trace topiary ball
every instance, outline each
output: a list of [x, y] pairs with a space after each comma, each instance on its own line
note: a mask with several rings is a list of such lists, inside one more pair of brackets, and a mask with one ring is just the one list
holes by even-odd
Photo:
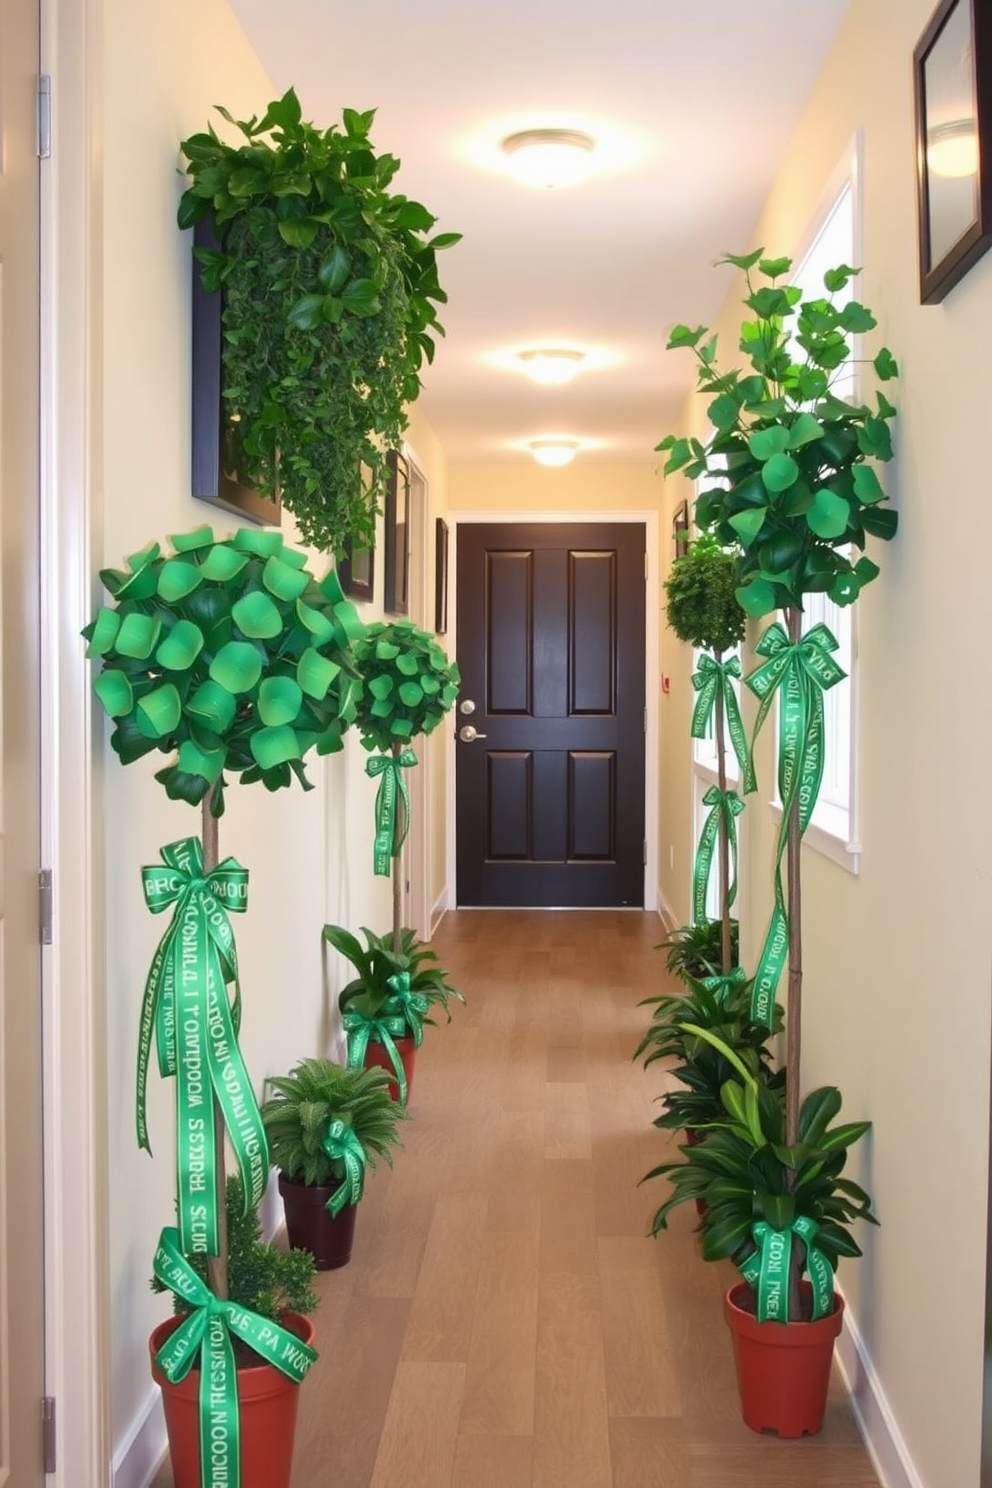
[[345, 599], [333, 569], [320, 583], [305, 569], [306, 554], [285, 546], [281, 532], [243, 527], [226, 540], [216, 540], [209, 526], [170, 538], [176, 553], [164, 556], [157, 542], [127, 559], [127, 571], [105, 570], [100, 576], [116, 605], [102, 607], [83, 634], [89, 643], [87, 655], [103, 661], [93, 688], [115, 725], [110, 742], [125, 765], [156, 749], [177, 758], [156, 774], [170, 798], [197, 804], [209, 793], [214, 816], [223, 813], [224, 771], [239, 775], [243, 783], [262, 782], [269, 791], [289, 785], [294, 776], [310, 790], [301, 761], [313, 746], [322, 755], [342, 748], [344, 730], [355, 717], [359, 682], [351, 646], [365, 631], [353, 605]]
[[388, 624], [380, 622], [369, 626], [365, 635], [355, 646], [355, 656], [363, 684], [357, 707], [356, 723], [366, 749], [387, 751], [435, 728], [456, 700], [460, 676], [456, 662], [451, 662], [433, 637], [406, 620]]
[[718, 652], [733, 648], [744, 636], [746, 616], [736, 597], [735, 591], [738, 582], [736, 557], [711, 537], [703, 536], [693, 542], [684, 556], [675, 559], [665, 585], [667, 622], [678, 638], [708, 651]]

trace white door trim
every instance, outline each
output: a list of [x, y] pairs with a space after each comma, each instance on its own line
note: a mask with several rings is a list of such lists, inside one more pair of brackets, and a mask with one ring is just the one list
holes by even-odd
[[[448, 512], [451, 546], [450, 568], [451, 596], [457, 595], [458, 530], [462, 523], [558, 523], [565, 524], [638, 523], [644, 525], [647, 560], [646, 591], [645, 699], [646, 703], [645, 770], [645, 814], [646, 862], [644, 880], [644, 907], [653, 912], [657, 909], [659, 820], [659, 688], [654, 684], [660, 673], [659, 629], [660, 595], [658, 545], [659, 541], [659, 514], [655, 509], [535, 512], [525, 511], [462, 511], [455, 509]], [[455, 749], [448, 751], [446, 778], [446, 830], [449, 879], [444, 900], [446, 909], [456, 906], [455, 787]], [[457, 656], [456, 603], [449, 604], [449, 655]]]
[[103, 1488], [110, 1483], [106, 1164], [107, 1143], [102, 1099], [105, 1047], [102, 979], [96, 974], [102, 951], [94, 889], [102, 870], [99, 840], [94, 834], [90, 676], [79, 631], [91, 616], [95, 588], [90, 545], [98, 546], [91, 491], [99, 488], [101, 424], [100, 390], [101, 240], [100, 150], [102, 0], [41, 0], [41, 68], [52, 77], [53, 117], [52, 155], [42, 168], [41, 249], [42, 323], [42, 862], [54, 871], [54, 943], [43, 952], [44, 1018], [46, 1277], [46, 1391], [57, 1400], [57, 1467], [51, 1481], [58, 1488]]

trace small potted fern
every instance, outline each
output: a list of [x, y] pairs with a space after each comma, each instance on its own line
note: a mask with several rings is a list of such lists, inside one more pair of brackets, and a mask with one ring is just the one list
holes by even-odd
[[290, 1246], [312, 1252], [318, 1270], [333, 1269], [345, 1265], [351, 1257], [357, 1205], [363, 1195], [366, 1169], [375, 1169], [377, 1157], [391, 1165], [391, 1148], [400, 1143], [396, 1125], [407, 1113], [389, 1097], [387, 1073], [380, 1069], [347, 1069], [325, 1058], [302, 1059], [285, 1077], [270, 1077], [267, 1083], [273, 1093], [260, 1108], [273, 1163], [280, 1169], [279, 1188], [283, 1198]]

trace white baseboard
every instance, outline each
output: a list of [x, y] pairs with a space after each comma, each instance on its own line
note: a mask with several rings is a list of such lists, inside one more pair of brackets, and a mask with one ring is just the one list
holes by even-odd
[[835, 1347], [835, 1355], [857, 1421], [882, 1488], [926, 1488], [916, 1469], [849, 1308], [845, 1307], [843, 1328]]
[[148, 1488], [165, 1457], [167, 1446], [166, 1430], [160, 1392], [157, 1386], [153, 1386], [127, 1435], [114, 1454], [112, 1465], [112, 1488]]
[[430, 929], [428, 939], [432, 938], [441, 920], [449, 908], [449, 897], [447, 887], [444, 888], [432, 907], [430, 915]]
[[671, 934], [676, 927], [677, 921], [666, 901], [659, 886], [657, 897], [656, 911], [665, 928], [666, 934]]

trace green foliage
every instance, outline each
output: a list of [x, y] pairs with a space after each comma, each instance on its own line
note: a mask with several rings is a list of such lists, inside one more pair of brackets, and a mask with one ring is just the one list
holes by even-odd
[[222, 142], [212, 127], [181, 142], [191, 183], [181, 198], [177, 220], [184, 229], [212, 214], [221, 249], [196, 249], [205, 289], [224, 292], [223, 396], [238, 436], [233, 455], [240, 478], [272, 496], [279, 489], [306, 542], [339, 553], [351, 537], [362, 547], [373, 544], [375, 511], [387, 482], [386, 452], [399, 446], [406, 421], [405, 406], [418, 396], [422, 363], [433, 359], [436, 334], [444, 334], [435, 308], [447, 300], [438, 279], [435, 253], [459, 240], [456, 233], [430, 235], [436, 218], [422, 205], [388, 189], [401, 163], [391, 154], [376, 155], [369, 137], [376, 111], [343, 110], [343, 125], [321, 130], [302, 120], [299, 102], [292, 88], [259, 118], [237, 121], [223, 108], [217, 110], [243, 137], [239, 146]]
[[736, 597], [737, 577], [737, 557], [710, 535], [705, 534], [691, 544], [685, 555], [675, 560], [665, 584], [667, 622], [679, 639], [708, 651], [721, 652], [737, 645], [744, 635], [746, 617]]
[[261, 1111], [273, 1163], [292, 1181], [314, 1186], [326, 1186], [344, 1177], [344, 1161], [329, 1157], [323, 1146], [331, 1121], [339, 1120], [352, 1129], [364, 1149], [368, 1168], [375, 1169], [377, 1156], [392, 1164], [391, 1147], [400, 1143], [396, 1123], [408, 1115], [389, 1095], [389, 1076], [382, 1068], [347, 1069], [326, 1059], [303, 1059], [286, 1077], [270, 1077], [267, 1083], [276, 1094], [262, 1104]]
[[[665, 471], [683, 470], [691, 480], [706, 475], [724, 480], [698, 497], [695, 513], [697, 527], [713, 533], [721, 545], [739, 547], [737, 596], [747, 614], [758, 617], [780, 608], [801, 608], [804, 594], [825, 591], [837, 605], [851, 604], [879, 570], [866, 556], [853, 561], [840, 550], [850, 545], [863, 550], [870, 535], [889, 541], [895, 534], [898, 514], [880, 504], [886, 499], [873, 462], [887, 462], [894, 456], [889, 425], [896, 411], [880, 391], [875, 407], [842, 401], [832, 390], [838, 371], [850, 356], [852, 338], [876, 326], [870, 310], [853, 300], [839, 309], [832, 301], [857, 271], [844, 264], [825, 273], [826, 296], [804, 301], [798, 287], [776, 283], [791, 267], [790, 259], [764, 259], [760, 253], [723, 259], [744, 271], [747, 293], [743, 302], [753, 315], [741, 324], [739, 345], [751, 369], [721, 372], [716, 365], [717, 344], [706, 328], [675, 327], [668, 348], [690, 348], [698, 359], [697, 385], [710, 399], [707, 412], [716, 431], [708, 443], [669, 435], [656, 447], [668, 454]], [[898, 374], [892, 354], [884, 347], [873, 360], [875, 374], [882, 382]], [[753, 269], [771, 283], [755, 288], [751, 275]]]
[[[410, 993], [425, 998], [431, 1006], [443, 1009], [447, 1021], [451, 1022], [450, 997], [464, 1003], [464, 997], [448, 983], [446, 971], [440, 967], [437, 955], [408, 928], [401, 929], [399, 950], [394, 950], [391, 932], [379, 937], [363, 926], [366, 947], [349, 931], [342, 926], [325, 924], [322, 935], [357, 971], [359, 975], [343, 988], [338, 999], [341, 1011], [352, 1008], [367, 1018], [378, 1017], [395, 994], [389, 980], [402, 972], [408, 974]], [[434, 1025], [435, 1019], [428, 1015], [421, 1021]], [[409, 1021], [411, 1010], [407, 1007], [405, 1013]]]
[[[243, 1194], [240, 1177], [233, 1175], [227, 1178], [226, 1200], [228, 1247], [228, 1294], [231, 1301], [276, 1322], [287, 1311], [305, 1314], [315, 1311], [319, 1300], [312, 1288], [315, 1271], [314, 1257], [307, 1251], [282, 1249], [263, 1241], [257, 1213], [253, 1208], [244, 1213]], [[207, 1258], [199, 1254], [187, 1257], [188, 1264], [207, 1285]], [[181, 1297], [173, 1293], [174, 1312], [184, 1314], [190, 1310]], [[169, 1290], [154, 1276], [151, 1283], [154, 1292]]]
[[695, 1144], [681, 1147], [682, 1161], [660, 1164], [641, 1180], [667, 1176], [673, 1191], [652, 1218], [652, 1234], [666, 1228], [668, 1216], [676, 1206], [691, 1199], [700, 1199], [705, 1207], [700, 1220], [703, 1257], [708, 1260], [731, 1259], [740, 1267], [757, 1250], [752, 1227], [761, 1220], [776, 1230], [788, 1227], [799, 1215], [813, 1219], [819, 1228], [815, 1243], [835, 1270], [841, 1256], [860, 1256], [861, 1250], [849, 1231], [857, 1218], [876, 1223], [868, 1193], [842, 1175], [850, 1146], [870, 1129], [869, 1121], [830, 1125], [841, 1109], [840, 1092], [832, 1086], [812, 1091], [801, 1105], [797, 1143], [786, 1147], [781, 1095], [740, 1069], [722, 1088], [722, 1118], [712, 1123]]
[[341, 749], [344, 731], [355, 716], [359, 685], [350, 643], [365, 630], [332, 570], [319, 584], [305, 567], [305, 554], [285, 546], [281, 533], [247, 527], [220, 542], [208, 526], [171, 538], [176, 554], [163, 554], [157, 542], [127, 559], [127, 571], [104, 570], [100, 577], [117, 604], [102, 608], [82, 633], [89, 643], [87, 655], [103, 662], [93, 688], [115, 725], [110, 742], [125, 765], [156, 749], [177, 757], [155, 775], [171, 798], [197, 804], [209, 793], [214, 816], [223, 813], [224, 771], [274, 790], [289, 785], [294, 777], [309, 790], [302, 760], [313, 746], [321, 755]]
[[433, 731], [456, 700], [460, 678], [457, 664], [450, 661], [432, 636], [405, 620], [392, 623], [374, 623], [355, 647], [355, 658], [363, 680], [356, 720], [365, 747], [389, 752], [394, 744], [405, 744], [415, 737]]
[[[666, 966], [668, 972], [683, 979], [691, 978], [698, 979], [722, 974], [722, 920], [708, 920], [676, 927], [655, 949], [667, 951]], [[739, 951], [739, 926], [736, 920], [730, 919], [731, 967], [737, 967]]]
[[[632, 1057], [644, 1057], [645, 1068], [661, 1059], [675, 1061], [670, 1071], [679, 1081], [682, 1088], [662, 1095], [663, 1113], [652, 1123], [661, 1130], [696, 1130], [722, 1118], [721, 1089], [737, 1069], [724, 1049], [732, 1051], [752, 1076], [776, 1090], [784, 1086], [785, 1069], [774, 1070], [767, 1040], [783, 1028], [782, 1010], [776, 1003], [772, 1027], [751, 1020], [751, 983], [748, 979], [732, 985], [724, 993], [709, 989], [700, 981], [686, 977], [684, 992], [647, 998], [638, 1005], [655, 1007], [651, 1022]], [[717, 1035], [723, 1047], [719, 1047], [699, 1034], [700, 1028]]]

